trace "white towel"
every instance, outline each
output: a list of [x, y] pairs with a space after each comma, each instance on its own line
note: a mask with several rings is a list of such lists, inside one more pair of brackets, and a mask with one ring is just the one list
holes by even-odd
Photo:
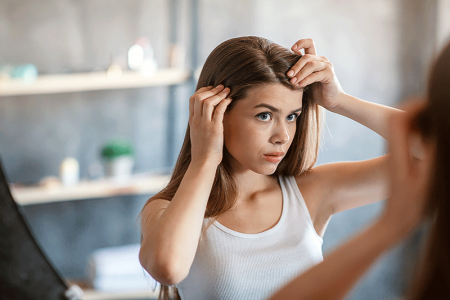
[[91, 254], [88, 264], [88, 278], [96, 290], [115, 292], [154, 290], [160, 286], [157, 283], [145, 270], [140, 264], [138, 256], [140, 247], [139, 243], [125, 246], [98, 249]]

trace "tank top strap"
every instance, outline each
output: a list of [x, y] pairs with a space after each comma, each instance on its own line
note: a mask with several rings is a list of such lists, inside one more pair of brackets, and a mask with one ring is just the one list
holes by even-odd
[[302, 195], [298, 187], [298, 185], [296, 181], [294, 176], [280, 176], [279, 179], [280, 184], [283, 184], [286, 191], [289, 196], [288, 198], [291, 199], [296, 199], [298, 204], [300, 204], [301, 207], [305, 214], [308, 221], [313, 228], [314, 228], [314, 226], [309, 211]]

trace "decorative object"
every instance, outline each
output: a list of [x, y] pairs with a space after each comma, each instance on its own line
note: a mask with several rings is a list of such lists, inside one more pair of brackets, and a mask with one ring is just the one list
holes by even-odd
[[60, 175], [61, 181], [64, 186], [73, 186], [78, 184], [80, 175], [79, 174], [79, 165], [78, 161], [74, 158], [73, 157], [69, 157], [65, 159], [61, 162], [60, 169]]
[[132, 171], [134, 164], [134, 151], [132, 145], [128, 141], [121, 139], [115, 139], [104, 145], [101, 151], [101, 155], [105, 163], [106, 176], [112, 177], [116, 181], [120, 183], [126, 182], [130, 179]]
[[36, 79], [38, 75], [38, 71], [37, 67], [33, 64], [15, 65], [10, 65], [6, 64], [4, 65], [0, 65], [0, 80], [16, 80], [21, 82], [25, 84], [32, 84]]
[[140, 38], [136, 40], [135, 44], [129, 49], [128, 54], [128, 65], [131, 70], [140, 71], [143, 75], [149, 76], [153, 74], [158, 68], [157, 63], [154, 57], [154, 52], [151, 44], [148, 38], [144, 37], [140, 37]]

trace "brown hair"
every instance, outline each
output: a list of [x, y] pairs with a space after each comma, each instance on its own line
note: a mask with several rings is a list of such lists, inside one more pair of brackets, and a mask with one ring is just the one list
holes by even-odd
[[[268, 84], [280, 84], [292, 90], [301, 90], [296, 86], [291, 84], [286, 74], [301, 56], [264, 38], [250, 36], [230, 39], [222, 43], [214, 49], [206, 60], [199, 78], [196, 90], [208, 86], [216, 86], [220, 84], [231, 89], [229, 96], [232, 100], [226, 111], [232, 110], [237, 101], [246, 97], [250, 88]], [[274, 175], [292, 175], [297, 176], [312, 168], [316, 161], [319, 146], [320, 126], [321, 115], [319, 106], [312, 101], [311, 90], [305, 87], [302, 102], [302, 112], [296, 123], [297, 129], [290, 147], [285, 157], [279, 165]], [[230, 155], [224, 146], [223, 158], [217, 169], [213, 186], [209, 198], [204, 218], [214, 218], [230, 209], [236, 201], [237, 190], [229, 162]], [[155, 199], [172, 200], [189, 166], [191, 159], [191, 151], [190, 130], [188, 125], [184, 141], [170, 181], [164, 189], [149, 199], [146, 204]], [[160, 299], [169, 299], [174, 296], [179, 299], [176, 292], [170, 296], [168, 286], [162, 286]]]
[[423, 111], [417, 116], [415, 124], [425, 139], [433, 141], [435, 148], [435, 157], [428, 199], [427, 212], [431, 218], [431, 225], [427, 240], [425, 251], [420, 264], [417, 268], [417, 274], [411, 285], [407, 299], [441, 299], [444, 295], [449, 298], [450, 292], [450, 138], [450, 44], [448, 44], [439, 55], [432, 67], [429, 76], [426, 105]]

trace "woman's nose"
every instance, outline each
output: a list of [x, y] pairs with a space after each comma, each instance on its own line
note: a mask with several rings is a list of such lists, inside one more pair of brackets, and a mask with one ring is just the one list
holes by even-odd
[[283, 125], [278, 125], [275, 129], [275, 130], [271, 138], [270, 142], [276, 144], [286, 144], [289, 140], [290, 137], [289, 134], [287, 127]]

